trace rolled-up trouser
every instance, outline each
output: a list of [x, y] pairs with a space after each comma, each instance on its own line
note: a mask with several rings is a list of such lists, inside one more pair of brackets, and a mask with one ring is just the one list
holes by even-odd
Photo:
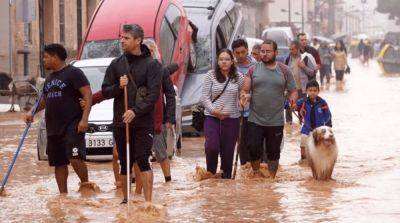
[[228, 118], [222, 121], [214, 117], [206, 116], [204, 124], [205, 146], [207, 168], [207, 172], [208, 171], [214, 174], [216, 173], [218, 164], [218, 155], [222, 156], [221, 157], [221, 168], [223, 171], [223, 178], [231, 179], [232, 168], [234, 153], [235, 144], [236, 144], [239, 132], [239, 118]]
[[248, 149], [250, 157], [250, 161], [261, 160], [264, 152], [264, 144], [265, 146], [267, 155], [267, 159], [273, 161], [280, 159], [281, 143], [283, 138], [283, 126], [261, 126], [251, 122], [248, 122]]

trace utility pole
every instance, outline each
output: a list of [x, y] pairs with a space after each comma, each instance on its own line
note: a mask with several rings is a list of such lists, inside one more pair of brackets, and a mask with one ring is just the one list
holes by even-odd
[[288, 18], [289, 26], [291, 26], [291, 0], [288, 0]]
[[301, 3], [301, 12], [302, 26], [302, 31], [304, 34], [304, 27], [305, 29], [304, 25], [305, 27], [304, 20], [304, 0], [302, 0]]
[[329, 35], [331, 35], [335, 33], [336, 22], [335, 19], [335, 12], [336, 0], [329, 0], [329, 14], [328, 19], [329, 17], [328, 24], [328, 31]]

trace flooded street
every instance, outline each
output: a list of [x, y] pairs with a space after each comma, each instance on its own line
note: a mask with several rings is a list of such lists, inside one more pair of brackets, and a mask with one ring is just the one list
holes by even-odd
[[[281, 165], [275, 180], [265, 178], [251, 179], [247, 177], [248, 170], [239, 169], [237, 180], [210, 179], [197, 182], [195, 175], [197, 165], [205, 167], [205, 159], [203, 145], [203, 138], [184, 138], [181, 156], [174, 158], [171, 164], [173, 182], [166, 184], [158, 163], [153, 163], [155, 176], [153, 197], [160, 210], [157, 214], [143, 210], [140, 202], [132, 203], [128, 216], [126, 206], [118, 205], [122, 197], [121, 192], [115, 189], [111, 162], [99, 163], [88, 162], [89, 168], [89, 178], [100, 187], [101, 192], [78, 192], [78, 179], [70, 166], [69, 185], [69, 193], [66, 197], [58, 195], [53, 169], [48, 167], [47, 161], [37, 161], [36, 141], [38, 122], [38, 117], [29, 133], [8, 183], [4, 194], [0, 196], [0, 222], [400, 222], [400, 121], [399, 117], [400, 105], [400, 77], [386, 77], [381, 75], [375, 62], [368, 67], [360, 65], [357, 60], [351, 60], [352, 74], [344, 76], [346, 80], [345, 91], [337, 92], [333, 83], [329, 90], [325, 90], [320, 94], [329, 103], [333, 118], [333, 126], [340, 153], [333, 174], [334, 181], [318, 182], [312, 179], [309, 167], [297, 164], [300, 157], [299, 146], [300, 137], [298, 124], [286, 130], [285, 142], [280, 161]], [[0, 178], [4, 175], [25, 126], [20, 113], [0, 113]]]

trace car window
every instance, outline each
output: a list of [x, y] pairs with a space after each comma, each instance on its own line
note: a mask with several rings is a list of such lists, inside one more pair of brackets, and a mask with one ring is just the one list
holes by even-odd
[[107, 68], [106, 66], [101, 66], [97, 67], [80, 67], [80, 68], [84, 73], [88, 80], [89, 81], [92, 92], [92, 93], [96, 93], [96, 92], [101, 90], [101, 86], [104, 78], [105, 72]]
[[227, 47], [226, 40], [224, 37], [224, 34], [220, 26], [217, 27], [216, 40], [216, 53], [217, 53], [221, 50]]
[[117, 57], [121, 55], [122, 54], [122, 50], [120, 46], [119, 41], [118, 39], [114, 40], [110, 40], [94, 41], [86, 42], [84, 45], [81, 57], [81, 59], [104, 58], [109, 57]]
[[287, 56], [289, 53], [289, 49], [287, 48], [278, 48], [278, 55], [285, 56]]
[[229, 18], [227, 14], [224, 14], [224, 15], [221, 19], [219, 23], [219, 28], [221, 29], [225, 43], [229, 43], [230, 40], [233, 32], [234, 31], [234, 27], [230, 20], [230, 16]]
[[197, 41], [194, 44], [194, 50], [196, 54], [196, 68], [195, 72], [200, 71], [209, 70], [211, 67], [211, 32], [210, 34], [211, 26], [211, 20], [206, 19], [209, 15], [209, 10], [204, 9], [192, 8], [186, 8], [186, 10], [188, 17], [194, 25], [198, 28], [198, 32], [196, 37]]
[[181, 13], [177, 7], [173, 4], [171, 4], [168, 8], [165, 16], [170, 24], [171, 24], [173, 30], [176, 36], [177, 35], [178, 35], [180, 27], [180, 23]]
[[264, 39], [270, 39], [275, 41], [276, 42], [278, 46], [288, 46], [288, 38], [286, 34], [282, 31], [269, 31], [265, 34]]
[[161, 25], [160, 36], [160, 45], [162, 57], [163, 64], [166, 65], [170, 64], [172, 59], [173, 53], [175, 48], [175, 44], [176, 38], [166, 18], [164, 18]]

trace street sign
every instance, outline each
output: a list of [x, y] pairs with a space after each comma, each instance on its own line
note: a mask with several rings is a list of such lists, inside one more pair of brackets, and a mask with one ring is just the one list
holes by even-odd
[[30, 23], [34, 21], [36, 18], [36, 1], [34, 0], [16, 0], [16, 17], [17, 21], [26, 23]]

